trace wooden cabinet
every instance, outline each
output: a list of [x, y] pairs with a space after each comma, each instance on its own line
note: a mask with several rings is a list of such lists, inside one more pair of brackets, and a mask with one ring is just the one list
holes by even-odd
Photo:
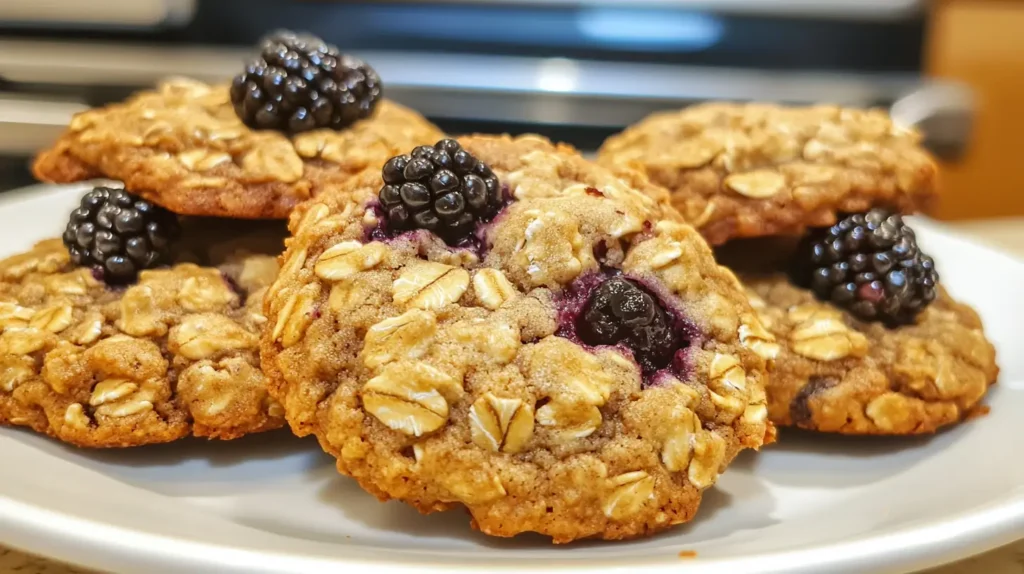
[[972, 87], [976, 98], [975, 124], [966, 155], [957, 161], [943, 166], [942, 181], [943, 200], [936, 215], [945, 219], [960, 219], [1024, 214], [1024, 0], [938, 0], [930, 4], [931, 13], [925, 54], [927, 73], [933, 76], [960, 80]]

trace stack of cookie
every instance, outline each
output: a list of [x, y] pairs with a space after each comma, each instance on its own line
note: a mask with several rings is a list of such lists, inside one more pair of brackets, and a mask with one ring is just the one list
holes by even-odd
[[[242, 219], [284, 219], [300, 201], [336, 189], [364, 168], [379, 168], [390, 157], [419, 144], [436, 142], [441, 132], [415, 112], [381, 98], [380, 81], [370, 68], [311, 39], [284, 33], [265, 39], [260, 54], [231, 85], [211, 86], [189, 80], [173, 80], [121, 103], [77, 115], [55, 146], [38, 157], [33, 169], [40, 180], [65, 183], [101, 177], [124, 181], [125, 190], [100, 187], [87, 194], [70, 217], [62, 239], [41, 242], [30, 252], [0, 261], [0, 362], [0, 422], [31, 427], [68, 443], [88, 447], [124, 447], [171, 441], [189, 435], [225, 439], [284, 426], [283, 408], [267, 391], [267, 381], [259, 366], [259, 336], [266, 321], [262, 308], [263, 293], [277, 275], [277, 260], [286, 231], [283, 225]], [[334, 105], [323, 114], [328, 98], [313, 98], [315, 91], [292, 91], [307, 79], [321, 88], [336, 83]], [[291, 132], [257, 128], [271, 120], [292, 121]], [[297, 77], [286, 80], [284, 70], [297, 70]]]
[[[996, 376], [993, 356], [975, 315], [942, 292], [933, 268], [899, 216], [870, 212], [808, 236], [810, 290], [790, 284], [786, 275], [737, 275], [719, 264], [707, 240], [800, 233], [807, 227], [833, 223], [838, 213], [884, 206], [907, 212], [929, 201], [934, 168], [910, 135], [896, 131], [882, 115], [834, 110], [793, 111], [764, 107], [708, 107], [650, 120], [609, 141], [598, 164], [539, 136], [445, 136], [416, 113], [381, 98], [382, 85], [372, 68], [313, 37], [282, 32], [270, 37], [229, 88], [175, 80], [120, 104], [82, 114], [34, 166], [40, 179], [64, 183], [102, 176], [123, 181], [126, 189], [100, 187], [85, 195], [62, 236], [0, 263], [0, 423], [25, 426], [81, 447], [136, 446], [192, 435], [227, 439], [288, 424], [296, 436], [315, 435], [343, 473], [382, 500], [399, 499], [426, 513], [464, 505], [477, 529], [501, 537], [534, 530], [560, 543], [590, 537], [621, 539], [650, 534], [692, 519], [703, 495], [738, 453], [774, 442], [775, 423], [846, 432], [924, 432], [967, 415]], [[854, 290], [850, 300], [819, 301], [826, 279], [830, 288]], [[244, 220], [288, 218], [288, 231]], [[770, 240], [750, 250], [784, 251]], [[889, 273], [902, 269], [905, 288]]]
[[718, 258], [736, 271], [764, 325], [777, 339], [768, 387], [769, 413], [774, 424], [835, 433], [898, 435], [929, 433], [979, 412], [979, 402], [998, 374], [993, 346], [985, 339], [978, 314], [950, 297], [942, 287], [932, 259], [921, 250], [914, 233], [901, 216], [924, 210], [936, 199], [936, 165], [920, 145], [918, 133], [895, 124], [885, 113], [832, 107], [790, 108], [768, 105], [709, 104], [651, 116], [608, 140], [599, 152], [603, 164], [635, 166], [670, 192], [672, 204], [714, 245], [721, 245]]

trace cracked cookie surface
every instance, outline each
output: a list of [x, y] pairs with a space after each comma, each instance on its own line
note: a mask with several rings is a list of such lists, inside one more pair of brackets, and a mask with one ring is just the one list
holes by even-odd
[[189, 263], [143, 271], [135, 284], [115, 290], [96, 280], [89, 269], [73, 266], [60, 239], [42, 241], [26, 252], [0, 260], [0, 423], [27, 427], [68, 443], [85, 447], [122, 447], [167, 442], [189, 435], [226, 440], [284, 425], [282, 407], [269, 396], [258, 358], [259, 332], [266, 320], [262, 313], [262, 296], [278, 269], [276, 257], [251, 251], [245, 238], [180, 254], [179, 260], [197, 260], [210, 266]]
[[862, 110], [825, 106], [794, 108], [774, 105], [712, 103], [652, 115], [607, 140], [598, 154], [601, 163], [630, 165], [646, 172], [651, 181], [669, 190], [673, 204], [714, 246], [734, 238], [800, 233], [806, 228], [832, 225], [840, 214], [864, 211], [872, 207], [886, 206], [902, 214], [929, 208], [936, 195], [937, 164], [920, 145], [920, 134], [897, 125], [881, 110]]
[[[664, 192], [633, 171], [603, 168], [583, 159], [573, 150], [534, 136], [472, 136], [459, 139], [464, 148], [496, 173], [510, 201], [491, 222], [477, 226], [478, 247], [454, 248], [425, 230], [389, 234], [376, 196], [383, 183], [379, 173], [365, 172], [343, 189], [302, 205], [290, 216], [291, 237], [279, 276], [264, 299], [268, 321], [261, 347], [272, 395], [280, 401], [295, 434], [315, 434], [326, 451], [337, 458], [337, 468], [382, 500], [399, 499], [426, 513], [465, 505], [475, 528], [496, 537], [536, 531], [560, 543], [590, 537], [621, 539], [650, 534], [692, 519], [702, 495], [739, 451], [773, 441], [774, 429], [767, 420], [763, 382], [766, 361], [759, 353], [763, 329], [733, 277], [715, 263], [709, 246], [667, 206]], [[626, 344], [591, 347], [574, 334], [581, 307], [596, 286], [613, 277], [627, 277], [663, 309], [682, 341], [670, 364], [643, 373]]]
[[212, 86], [190, 80], [175, 80], [163, 84], [153, 91], [140, 92], [123, 102], [77, 114], [55, 146], [39, 155], [32, 170], [43, 181], [66, 183], [101, 177], [120, 180], [133, 192], [178, 214], [240, 218], [285, 218], [297, 203], [339, 185], [363, 169], [382, 165], [388, 158], [416, 145], [434, 143], [442, 133], [416, 112], [390, 101], [381, 101], [373, 116], [339, 131], [320, 129], [292, 135], [266, 130], [254, 130], [244, 125], [232, 109], [227, 85]]
[[998, 375], [994, 347], [984, 336], [981, 320], [972, 308], [956, 301], [940, 286], [937, 299], [921, 312], [914, 324], [892, 328], [856, 320], [849, 313], [816, 299], [811, 291], [792, 285], [784, 274], [740, 275], [764, 326], [776, 336], [777, 351], [767, 387], [770, 419], [777, 424], [834, 433], [900, 435], [930, 433], [970, 416]]

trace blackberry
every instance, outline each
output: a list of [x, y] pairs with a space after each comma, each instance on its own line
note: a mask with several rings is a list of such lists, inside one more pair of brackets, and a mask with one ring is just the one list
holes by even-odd
[[672, 330], [670, 318], [651, 295], [636, 283], [627, 279], [617, 277], [606, 280], [594, 290], [577, 320], [577, 333], [584, 342], [591, 345], [612, 345], [623, 343], [633, 351], [635, 359], [646, 375], [668, 365], [681, 343], [680, 337]]
[[379, 199], [386, 213], [390, 229], [398, 231], [420, 228], [430, 230], [450, 244], [455, 244], [472, 233], [475, 222], [490, 220], [502, 207], [501, 191], [498, 178], [489, 167], [465, 150], [454, 139], [444, 139], [432, 146], [418, 146], [409, 154], [394, 157], [387, 161], [382, 170], [384, 184], [379, 193]]
[[109, 284], [124, 284], [134, 281], [139, 271], [169, 262], [169, 245], [180, 235], [180, 228], [176, 217], [173, 213], [127, 193], [123, 190], [105, 187], [96, 187], [83, 197], [79, 207], [72, 211], [62, 238], [74, 264], [93, 267], [97, 275]]
[[865, 321], [880, 321], [893, 326], [910, 323], [936, 296], [936, 289], [939, 279], [932, 258], [921, 252], [913, 231], [900, 216], [881, 209], [875, 209], [865, 213], [848, 216], [831, 227], [813, 232], [804, 239], [798, 252], [793, 272], [794, 282], [812, 289], [819, 299], [829, 301]]
[[236, 114], [247, 125], [256, 129], [270, 129], [294, 133], [321, 128], [341, 129], [371, 114], [381, 97], [382, 87], [377, 72], [360, 60], [341, 53], [337, 48], [312, 35], [281, 31], [262, 39], [259, 57], [247, 64], [245, 71], [234, 78], [230, 94]]

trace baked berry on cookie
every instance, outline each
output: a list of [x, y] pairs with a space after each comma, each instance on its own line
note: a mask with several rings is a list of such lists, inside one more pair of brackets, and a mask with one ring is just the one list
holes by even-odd
[[778, 346], [768, 386], [769, 416], [776, 424], [844, 434], [926, 434], [970, 416], [998, 375], [994, 347], [985, 337], [979, 317], [973, 309], [952, 299], [941, 286], [932, 259], [919, 249], [913, 230], [898, 216], [878, 210], [846, 217], [834, 226], [810, 233], [797, 248], [791, 273], [740, 273], [764, 326], [775, 335]]
[[271, 387], [296, 435], [315, 434], [326, 451], [336, 457], [338, 469], [382, 500], [399, 499], [426, 513], [465, 505], [476, 528], [495, 537], [535, 531], [561, 543], [583, 538], [623, 539], [650, 534], [692, 519], [705, 491], [740, 450], [773, 441], [774, 429], [767, 420], [763, 384], [766, 361], [757, 353], [763, 331], [744, 294], [695, 230], [677, 221], [663, 193], [635, 171], [603, 168], [539, 137], [473, 136], [413, 149], [388, 161], [380, 174], [366, 171], [341, 189], [304, 204], [291, 215], [291, 232], [280, 275], [267, 293], [262, 359]]
[[33, 171], [43, 181], [65, 183], [100, 177], [120, 180], [143, 197], [178, 214], [243, 218], [284, 218], [298, 202], [336, 186], [368, 166], [378, 168], [389, 158], [416, 145], [435, 142], [442, 133], [417, 113], [383, 98], [381, 82], [373, 68], [312, 36], [278, 33], [263, 40], [260, 54], [228, 85], [211, 86], [190, 80], [172, 80], [149, 92], [140, 92], [125, 102], [78, 114], [54, 147], [38, 156]]
[[598, 154], [601, 163], [630, 165], [646, 172], [651, 181], [668, 189], [674, 205], [714, 246], [735, 238], [802, 233], [806, 228], [832, 225], [842, 214], [861, 212], [874, 207], [887, 207], [904, 214], [928, 208], [935, 198], [936, 163], [921, 146], [918, 132], [897, 126], [884, 111], [848, 109], [832, 106], [788, 107], [766, 104], [710, 103], [676, 111], [656, 113], [607, 140]]
[[0, 260], [0, 424], [28, 427], [62, 441], [84, 447], [123, 447], [171, 441], [189, 435], [227, 439], [283, 426], [282, 407], [269, 396], [258, 358], [259, 333], [266, 320], [262, 313], [262, 296], [278, 269], [275, 257], [254, 249], [270, 242], [266, 232], [251, 240], [241, 236], [223, 243], [188, 227], [177, 249], [171, 244], [182, 231], [172, 214], [120, 190], [99, 188], [87, 194], [71, 216], [63, 239], [44, 240], [27, 252]]

